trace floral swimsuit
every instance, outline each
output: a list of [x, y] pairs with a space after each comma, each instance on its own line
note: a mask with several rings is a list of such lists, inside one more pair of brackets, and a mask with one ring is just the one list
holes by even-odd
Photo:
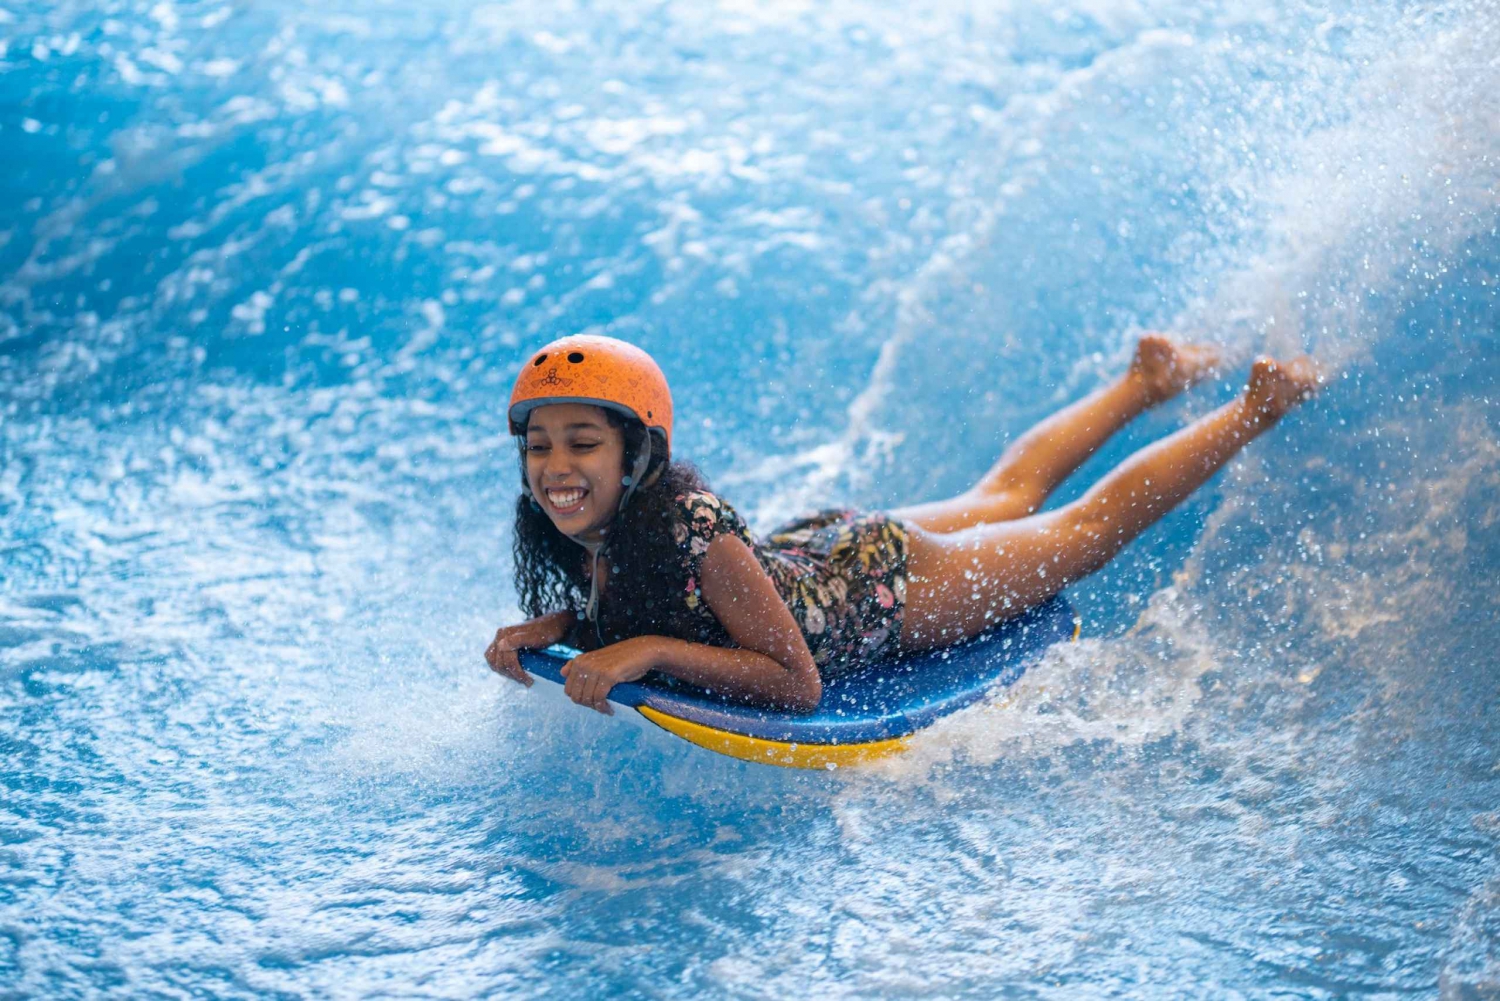
[[673, 528], [685, 575], [684, 599], [689, 609], [719, 624], [700, 595], [701, 563], [712, 539], [730, 533], [750, 546], [799, 625], [821, 673], [828, 675], [897, 655], [906, 597], [908, 542], [907, 530], [899, 521], [884, 514], [833, 508], [819, 511], [773, 530], [764, 541], [757, 540], [734, 509], [711, 492], [695, 491], [676, 497], [683, 518]]

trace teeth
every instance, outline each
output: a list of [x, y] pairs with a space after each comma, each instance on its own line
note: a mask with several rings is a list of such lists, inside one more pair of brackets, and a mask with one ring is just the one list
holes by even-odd
[[570, 488], [558, 490], [548, 489], [546, 492], [549, 500], [558, 508], [565, 509], [578, 504], [583, 498], [587, 491], [580, 488]]

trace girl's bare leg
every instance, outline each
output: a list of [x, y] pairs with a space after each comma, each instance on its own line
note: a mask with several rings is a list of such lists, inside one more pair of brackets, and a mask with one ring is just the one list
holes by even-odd
[[901, 640], [906, 650], [930, 649], [970, 637], [1053, 596], [1066, 585], [1101, 568], [1133, 538], [1192, 493], [1252, 439], [1316, 390], [1321, 378], [1313, 361], [1305, 356], [1283, 364], [1264, 357], [1255, 362], [1245, 395], [1158, 443], [1138, 451], [1075, 502], [1057, 510], [997, 524], [980, 525], [950, 534], [937, 534], [914, 527], [910, 534], [906, 611]]
[[955, 532], [981, 524], [1009, 520], [1035, 513], [1053, 489], [1116, 432], [1143, 411], [1174, 396], [1211, 373], [1219, 360], [1218, 350], [1206, 345], [1179, 345], [1163, 335], [1143, 335], [1130, 368], [1122, 378], [1049, 417], [1017, 440], [977, 484], [959, 497], [906, 507], [890, 512], [904, 522], [934, 532]]

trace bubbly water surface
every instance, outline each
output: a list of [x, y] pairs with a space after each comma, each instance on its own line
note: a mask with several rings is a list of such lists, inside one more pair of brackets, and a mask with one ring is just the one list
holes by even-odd
[[[410, 3], [66, 1], [0, 7], [0, 995], [28, 997], [1406, 997], [1500, 997], [1500, 343], [1500, 10], [1489, 0], [1421, 4], [1147, 1]], [[507, 525], [518, 482], [502, 406], [518, 361], [548, 337], [607, 331], [653, 351], [675, 383], [679, 447], [760, 527], [819, 503], [889, 506], [963, 490], [1027, 424], [1118, 373], [1143, 327], [1216, 340], [1234, 353], [1235, 374], [1139, 421], [1063, 490], [1073, 496], [1112, 462], [1230, 396], [1254, 352], [1316, 351], [1334, 373], [1330, 386], [1098, 577], [1071, 590], [1086, 638], [1053, 654], [1004, 699], [938, 725], [908, 755], [868, 769], [806, 774], [743, 764], [495, 678], [480, 659], [494, 628], [516, 617]]]

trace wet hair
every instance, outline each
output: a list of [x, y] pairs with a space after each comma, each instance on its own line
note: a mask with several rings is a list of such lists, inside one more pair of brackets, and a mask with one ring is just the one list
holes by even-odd
[[[647, 471], [625, 510], [618, 515], [600, 559], [609, 565], [607, 592], [600, 595], [597, 634], [593, 624], [579, 618], [564, 642], [586, 650], [635, 636], [662, 635], [699, 642], [723, 642], [701, 616], [690, 611], [678, 593], [683, 586], [682, 553], [672, 531], [682, 516], [676, 498], [687, 492], [709, 489], [700, 472], [688, 461], [667, 461], [665, 440], [648, 432], [643, 422], [604, 407], [609, 424], [621, 430], [625, 441], [621, 475], [630, 471], [647, 440], [652, 453]], [[516, 587], [524, 613], [533, 617], [564, 609], [581, 612], [586, 606], [590, 583], [584, 573], [587, 551], [559, 531], [539, 505], [524, 491], [517, 500], [513, 546]], [[522, 478], [526, 482], [524, 439], [521, 450]]]

